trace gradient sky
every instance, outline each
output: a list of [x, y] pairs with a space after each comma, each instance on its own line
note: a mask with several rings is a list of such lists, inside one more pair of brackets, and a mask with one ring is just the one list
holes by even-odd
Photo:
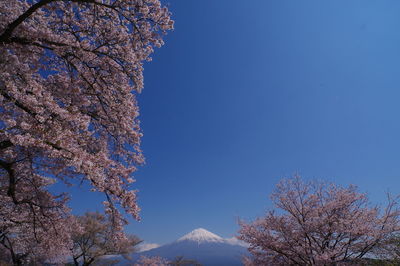
[[[136, 174], [142, 222], [132, 221], [126, 230], [151, 243], [166, 243], [200, 226], [224, 237], [231, 237], [237, 232], [237, 218], [252, 219], [263, 214], [271, 206], [268, 196], [279, 179], [297, 172], [307, 179], [317, 178], [346, 185], [351, 183], [359, 186], [360, 191], [367, 192], [375, 203], [384, 202], [385, 191], [400, 194], [400, 1], [337, 0], [333, 1], [309, 0], [234, 0], [169, 0], [169, 6], [175, 21], [175, 30], [166, 37], [166, 45], [154, 53], [153, 61], [145, 65], [145, 88], [139, 99], [141, 110], [141, 124], [144, 134], [142, 146], [147, 162]], [[99, 208], [100, 197], [81, 189], [74, 189], [71, 205], [76, 213]]]

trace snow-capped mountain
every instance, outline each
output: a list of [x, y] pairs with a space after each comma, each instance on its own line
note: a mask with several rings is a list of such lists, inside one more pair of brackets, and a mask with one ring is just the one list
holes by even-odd
[[242, 265], [241, 260], [243, 255], [248, 255], [247, 249], [243, 243], [235, 239], [225, 239], [202, 228], [198, 228], [174, 241], [174, 242], [156, 248], [136, 254], [132, 257], [135, 259], [141, 256], [159, 256], [167, 259], [172, 260], [178, 256], [182, 256], [186, 259], [193, 259], [205, 266], [220, 265]]
[[177, 240], [177, 242], [186, 241], [192, 241], [200, 243], [209, 242], [224, 242], [224, 239], [217, 235], [210, 232], [205, 229], [202, 228], [198, 228], [183, 236]]

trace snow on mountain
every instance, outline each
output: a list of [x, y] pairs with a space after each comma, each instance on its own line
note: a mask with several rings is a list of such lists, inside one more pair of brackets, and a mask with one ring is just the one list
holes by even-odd
[[182, 256], [186, 259], [193, 259], [205, 266], [212, 266], [217, 265], [221, 266], [228, 265], [233, 266], [238, 265], [242, 265], [241, 261], [243, 256], [249, 254], [247, 249], [241, 241], [233, 239], [225, 239], [202, 228], [198, 228], [174, 241], [168, 244], [146, 251], [135, 254], [132, 255], [133, 259], [137, 259], [141, 256], [159, 256], [171, 260], [175, 259], [178, 256]]
[[233, 238], [224, 239], [224, 241], [232, 245], [237, 245], [242, 246], [246, 248], [250, 247], [249, 246], [249, 244], [243, 241], [236, 238], [237, 237], [231, 237]]
[[199, 243], [210, 242], [224, 242], [224, 239], [217, 235], [210, 232], [205, 229], [201, 228], [198, 228], [183, 236], [177, 240], [177, 242], [184, 241], [194, 241]]
[[161, 245], [154, 243], [142, 243], [138, 245], [138, 252], [142, 252], [150, 250], [156, 248], [157, 248]]

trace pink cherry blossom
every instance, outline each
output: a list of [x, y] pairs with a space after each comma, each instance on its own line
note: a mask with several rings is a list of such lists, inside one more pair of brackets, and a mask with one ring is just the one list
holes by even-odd
[[332, 265], [352, 261], [363, 258], [367, 255], [375, 252], [379, 244], [392, 237], [394, 233], [399, 232], [399, 211], [395, 200], [389, 198], [389, 203], [385, 209], [371, 206], [366, 195], [358, 192], [355, 186], [345, 188], [332, 184], [313, 182], [304, 182], [298, 177], [291, 179], [286, 179], [279, 183], [271, 197], [277, 210], [268, 212], [265, 217], [258, 219], [251, 223], [241, 222], [240, 234], [238, 238], [251, 244], [249, 250], [254, 256], [253, 262], [246, 258], [246, 265], [300, 265]]
[[50, 176], [69, 184], [89, 181], [95, 191], [103, 192], [107, 198], [106, 212], [112, 216], [117, 232], [125, 223], [124, 215], [120, 214], [121, 208], [138, 220], [140, 209], [136, 202], [136, 190], [130, 186], [134, 181], [132, 174], [144, 161], [140, 146], [141, 132], [138, 119], [139, 112], [136, 96], [143, 88], [143, 62], [149, 60], [154, 48], [163, 45], [162, 36], [174, 27], [169, 11], [156, 0], [26, 0], [10, 1], [0, 0], [0, 166], [1, 170], [0, 183], [0, 242], [4, 247], [11, 236], [21, 236], [21, 240], [14, 239], [21, 246], [13, 251], [24, 249], [24, 244], [34, 239], [40, 243], [40, 230], [52, 230], [63, 237], [54, 237], [54, 243], [47, 245], [59, 250], [56, 243], [68, 235], [67, 231], [60, 231], [61, 225], [56, 222], [67, 217], [66, 196], [57, 197], [48, 192], [46, 181]]

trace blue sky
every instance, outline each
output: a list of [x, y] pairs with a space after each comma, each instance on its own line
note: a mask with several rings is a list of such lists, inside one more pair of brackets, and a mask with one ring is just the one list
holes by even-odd
[[[360, 190], [369, 194], [373, 202], [383, 203], [387, 189], [396, 194], [400, 193], [400, 1], [338, 0], [334, 1], [308, 0], [254, 0], [250, 1], [228, 0], [181, 1], [169, 1], [176, 28], [166, 38], [166, 45], [154, 53], [153, 61], [145, 65], [145, 88], [139, 98], [141, 110], [141, 124], [144, 134], [142, 146], [147, 162], [136, 174], [142, 222], [132, 221], [126, 231], [138, 235], [147, 242], [166, 243], [200, 226], [226, 238], [236, 234], [238, 218], [251, 219], [261, 215], [271, 206], [268, 196], [279, 179], [297, 172], [308, 179], [318, 178], [346, 185], [351, 183], [359, 186]], [[93, 193], [80, 194], [75, 190], [71, 204], [76, 213], [94, 208], [96, 197]]]

